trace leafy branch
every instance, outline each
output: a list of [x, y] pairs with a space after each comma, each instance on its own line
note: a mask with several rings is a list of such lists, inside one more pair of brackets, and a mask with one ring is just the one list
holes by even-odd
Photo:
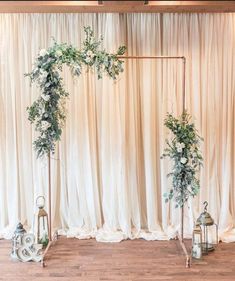
[[198, 175], [203, 162], [203, 158], [200, 149], [200, 143], [203, 139], [199, 135], [195, 127], [195, 125], [191, 120], [191, 116], [187, 112], [183, 112], [183, 113], [179, 118], [175, 118], [173, 115], [168, 113], [166, 118], [163, 124], [171, 131], [173, 136], [171, 140], [166, 140], [166, 147], [163, 154], [161, 158], [169, 158], [173, 161], [173, 165], [172, 172], [167, 174], [167, 176], [172, 178], [172, 188], [169, 192], [163, 195], [166, 203], [170, 200], [174, 198], [176, 203], [176, 207], [183, 207], [184, 203], [190, 198], [188, 197], [193, 197], [197, 195], [199, 191], [200, 185], [198, 178]]
[[80, 50], [70, 45], [64, 44], [66, 43], [58, 44], [54, 39], [54, 45], [46, 50], [46, 49], [40, 50], [35, 62], [33, 70], [29, 73], [24, 75], [30, 77], [31, 83], [35, 83], [40, 88], [41, 94], [33, 103], [30, 107], [27, 107], [29, 121], [35, 125], [35, 130], [40, 134], [34, 142], [34, 147], [37, 153], [37, 156], [40, 157], [51, 152], [54, 154], [56, 142], [61, 139], [62, 129], [66, 118], [65, 101], [69, 94], [64, 88], [63, 80], [60, 75], [63, 65], [69, 66], [73, 76], [81, 76], [83, 66], [95, 68], [99, 80], [102, 78], [104, 73], [114, 80], [118, 78], [117, 77], [123, 70], [123, 61], [117, 58], [125, 53], [126, 47], [124, 46], [120, 46], [115, 54], [108, 53], [103, 49], [101, 48], [102, 38], [100, 40], [96, 40], [93, 30], [89, 27], [84, 27], [85, 39]]

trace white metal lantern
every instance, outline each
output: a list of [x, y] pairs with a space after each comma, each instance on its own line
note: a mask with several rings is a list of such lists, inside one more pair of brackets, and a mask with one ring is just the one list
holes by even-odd
[[202, 232], [201, 228], [199, 224], [196, 224], [193, 231], [192, 244], [192, 257], [196, 259], [201, 259], [202, 257]]
[[43, 246], [47, 246], [48, 242], [49, 242], [48, 235], [49, 231], [48, 216], [47, 212], [44, 210], [45, 200], [44, 196], [38, 196], [36, 199], [36, 205], [38, 208], [38, 209], [35, 215], [34, 232], [37, 244], [43, 244]]

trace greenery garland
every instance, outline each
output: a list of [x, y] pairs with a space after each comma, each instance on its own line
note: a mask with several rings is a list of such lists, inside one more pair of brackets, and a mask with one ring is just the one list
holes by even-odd
[[164, 149], [164, 153], [161, 158], [168, 157], [173, 160], [173, 171], [166, 176], [172, 177], [172, 188], [169, 193], [165, 193], [163, 196], [165, 197], [165, 202], [167, 202], [173, 198], [174, 198], [176, 203], [176, 207], [183, 207], [184, 203], [188, 200], [190, 196], [193, 197], [198, 194], [200, 186], [198, 177], [198, 173], [202, 164], [203, 160], [200, 150], [199, 146], [202, 139], [199, 135], [195, 127], [194, 123], [191, 122], [191, 116], [185, 111], [178, 119], [169, 114], [165, 120], [164, 124], [173, 134], [173, 138], [170, 140], [166, 140], [167, 147]]
[[120, 72], [123, 72], [123, 61], [117, 58], [125, 53], [126, 46], [120, 46], [115, 54], [109, 54], [103, 49], [101, 49], [102, 37], [97, 41], [94, 36], [94, 33], [90, 27], [84, 27], [85, 35], [85, 39], [80, 50], [70, 45], [64, 44], [59, 44], [55, 41], [53, 46], [47, 49], [41, 49], [35, 63], [34, 68], [31, 73], [25, 74], [25, 76], [29, 76], [31, 80], [31, 84], [35, 82], [40, 88], [41, 94], [33, 103], [30, 107], [27, 107], [28, 113], [28, 119], [35, 124], [35, 129], [39, 134], [37, 138], [34, 142], [34, 146], [38, 157], [42, 156], [51, 152], [54, 153], [56, 141], [60, 140], [63, 126], [66, 118], [65, 109], [65, 100], [69, 94], [64, 90], [63, 80], [60, 76], [60, 73], [64, 64], [69, 66], [74, 76], [81, 76], [83, 66], [90, 67], [94, 67], [97, 73], [98, 79], [101, 79], [104, 72], [115, 81]]

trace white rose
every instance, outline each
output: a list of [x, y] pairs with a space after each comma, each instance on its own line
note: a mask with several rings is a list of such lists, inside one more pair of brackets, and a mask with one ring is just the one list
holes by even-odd
[[58, 57], [62, 56], [62, 51], [61, 50], [57, 50], [55, 53], [56, 57]]
[[49, 53], [45, 50], [47, 49], [41, 49], [39, 53], [39, 55], [43, 57], [44, 56]]
[[183, 143], [178, 143], [180, 142], [176, 143], [177, 148], [178, 147], [185, 148], [185, 144]]
[[48, 74], [47, 71], [46, 71], [42, 69], [40, 69], [40, 75], [43, 76], [47, 75]]
[[188, 185], [188, 189], [191, 193], [192, 191], [192, 186], [190, 185]]
[[91, 61], [90, 57], [87, 57], [85, 60], [86, 63], [90, 63]]
[[176, 143], [176, 146], [177, 148], [182, 146], [181, 145], [180, 143]]
[[182, 152], [182, 148], [181, 147], [177, 147], [177, 152], [181, 153]]
[[40, 75], [39, 80], [41, 83], [45, 83], [46, 81], [46, 80], [48, 73], [46, 71], [40, 70]]
[[42, 100], [48, 101], [50, 99], [50, 95], [41, 94], [41, 97], [44, 99]]
[[45, 111], [44, 107], [39, 109], [39, 114], [42, 115], [43, 115]]
[[90, 50], [87, 51], [87, 56], [91, 58], [95, 57], [94, 56], [94, 53]]
[[185, 144], [183, 143], [176, 143], [177, 150], [178, 152], [182, 152], [182, 149], [185, 148]]
[[46, 121], [42, 121], [41, 124], [41, 128], [44, 132], [45, 131], [52, 125], [50, 123]]
[[187, 162], [187, 158], [183, 157], [180, 159], [180, 161], [183, 165], [184, 164]]
[[40, 70], [40, 75], [42, 79], [46, 78], [48, 74], [47, 71]]
[[36, 66], [33, 71], [33, 74], [36, 74], [38, 70], [38, 68]]

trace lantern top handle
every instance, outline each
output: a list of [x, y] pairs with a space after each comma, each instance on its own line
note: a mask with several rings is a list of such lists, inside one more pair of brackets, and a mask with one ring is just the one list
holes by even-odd
[[[36, 199], [36, 206], [39, 208], [43, 208], [45, 205], [45, 197], [43, 196], [38, 196]], [[43, 199], [40, 203], [39, 199]]]
[[208, 202], [206, 201], [205, 200], [203, 204], [204, 206], [204, 212], [207, 212]]

